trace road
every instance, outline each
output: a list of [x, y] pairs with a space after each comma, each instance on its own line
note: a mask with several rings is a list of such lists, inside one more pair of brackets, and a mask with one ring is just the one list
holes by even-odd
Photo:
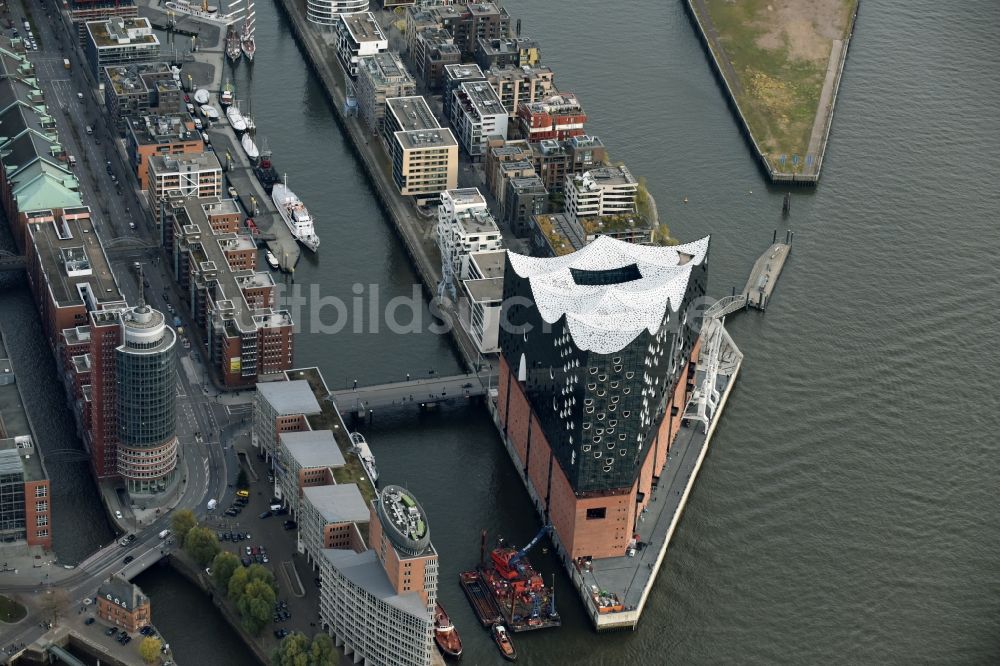
[[[89, 206], [123, 294], [129, 303], [136, 304], [141, 296], [155, 307], [166, 310], [168, 304], [181, 314], [181, 302], [170, 277], [163, 269], [162, 253], [155, 250], [158, 238], [150, 213], [140, 203], [141, 192], [124, 159], [124, 143], [114, 135], [98, 101], [95, 81], [87, 77], [82, 56], [76, 47], [75, 35], [55, 11], [51, 0], [31, 4], [34, 29], [41, 50], [27, 53], [36, 68], [37, 81], [56, 120], [61, 143], [77, 160], [76, 171], [84, 204]], [[177, 376], [177, 435], [181, 443], [180, 473], [183, 490], [169, 508], [192, 508], [200, 516], [205, 516], [207, 499], [230, 496], [238, 464], [232, 443], [247, 427], [249, 401], [219, 396], [208, 380], [197, 350], [181, 350]], [[55, 586], [67, 592], [73, 604], [94, 596], [99, 583], [117, 572], [131, 577], [163, 556], [171, 547], [157, 535], [170, 524], [169, 509], [145, 519], [127, 515], [122, 528], [136, 527], [137, 540], [124, 549], [115, 542], [101, 548], [73, 569], [47, 568], [4, 574], [2, 590], [20, 593], [30, 606], [29, 617], [15, 625], [0, 625], [0, 645], [20, 642], [31, 643], [46, 631], [39, 623], [40, 615], [34, 608], [33, 597]], [[22, 0], [14, 0], [9, 10], [13, 19], [24, 15]], [[143, 264], [143, 279], [131, 266], [136, 260]], [[73, 67], [66, 71], [62, 59], [69, 57]], [[129, 565], [122, 563], [126, 554], [136, 558]], [[92, 136], [85, 132], [88, 125], [95, 129]], [[107, 167], [120, 183], [115, 185]]]

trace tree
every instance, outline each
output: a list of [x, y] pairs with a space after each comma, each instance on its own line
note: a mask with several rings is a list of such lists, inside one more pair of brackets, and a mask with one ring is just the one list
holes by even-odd
[[256, 635], [271, 619], [276, 598], [275, 591], [265, 580], [254, 579], [247, 584], [237, 606], [241, 616], [244, 628], [249, 632]]
[[47, 590], [43, 594], [39, 603], [44, 612], [44, 617], [48, 618], [53, 624], [57, 623], [59, 618], [62, 613], [69, 605], [69, 597], [65, 589], [59, 588], [54, 588]]
[[172, 529], [179, 543], [183, 543], [188, 532], [197, 525], [197, 520], [191, 510], [187, 509], [182, 509], [173, 511], [171, 523]]
[[229, 581], [234, 573], [240, 566], [240, 562], [236, 555], [230, 552], [224, 551], [218, 553], [212, 561], [212, 577], [215, 585], [224, 590], [228, 590]]
[[158, 661], [162, 644], [159, 638], [151, 636], [147, 636], [141, 642], [139, 648], [141, 658], [147, 663], [151, 664]]
[[219, 552], [220, 548], [217, 537], [214, 532], [204, 527], [193, 527], [188, 532], [184, 540], [184, 549], [192, 558], [202, 566], [208, 565]]
[[272, 659], [274, 666], [310, 666], [310, 649], [309, 640], [303, 633], [295, 632], [287, 636], [283, 639], [274, 653]]
[[310, 666], [334, 666], [337, 662], [333, 640], [328, 634], [320, 632], [316, 634], [313, 639], [310, 651]]
[[249, 481], [248, 476], [245, 469], [242, 466], [239, 470], [236, 482], [237, 489], [248, 489], [250, 484], [249, 485]]
[[228, 583], [227, 593], [229, 598], [236, 604], [240, 602], [247, 584], [250, 580], [248, 568], [240, 567], [233, 572]]

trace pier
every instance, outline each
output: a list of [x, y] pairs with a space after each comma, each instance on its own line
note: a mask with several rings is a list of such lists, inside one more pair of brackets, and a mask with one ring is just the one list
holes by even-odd
[[743, 290], [739, 293], [720, 299], [705, 312], [706, 317], [719, 318], [749, 308], [765, 311], [790, 252], [793, 233], [788, 230], [784, 242], [777, 242], [777, 231], [773, 237], [773, 242], [765, 252], [755, 261]]

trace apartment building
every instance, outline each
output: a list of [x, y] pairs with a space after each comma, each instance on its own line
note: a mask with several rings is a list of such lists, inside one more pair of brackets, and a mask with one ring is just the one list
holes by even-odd
[[397, 53], [388, 51], [368, 56], [362, 56], [359, 60], [358, 73], [355, 89], [359, 115], [373, 134], [380, 134], [383, 128], [386, 109], [386, 99], [393, 98], [414, 96], [416, 91], [415, 81], [400, 59]]
[[437, 200], [440, 192], [457, 186], [458, 168], [458, 143], [450, 130], [440, 127], [436, 118], [422, 96], [387, 99], [383, 135], [392, 164], [394, 181], [403, 195], [414, 196], [419, 204]]
[[113, 66], [125, 66], [160, 60], [160, 44], [148, 19], [143, 17], [130, 17], [115, 16], [109, 19], [86, 22], [87, 39], [85, 44], [84, 51], [95, 79], [99, 81], [104, 67]]
[[337, 34], [337, 55], [345, 72], [352, 78], [356, 77], [358, 73], [359, 58], [388, 50], [388, 41], [372, 12], [360, 12], [359, 13], [339, 14], [336, 24]]
[[126, 134], [126, 151], [131, 166], [135, 171], [142, 190], [149, 190], [148, 162], [152, 156], [169, 156], [176, 157], [182, 155], [200, 154], [205, 152], [205, 146], [200, 132], [195, 131], [193, 121], [186, 112], [169, 115], [151, 115], [125, 118]]
[[468, 263], [468, 277], [462, 281], [462, 290], [465, 302], [459, 306], [460, 323], [470, 335], [480, 353], [489, 354], [499, 351], [499, 330], [503, 291], [503, 280], [506, 257], [506, 251], [500, 250], [470, 252]]
[[475, 188], [449, 190], [441, 193], [440, 203], [438, 207], [437, 239], [443, 262], [450, 267], [453, 277], [462, 280], [469, 278], [469, 257], [470, 253], [503, 249], [503, 238], [481, 192]]
[[179, 81], [175, 80], [169, 64], [164, 62], [143, 63], [133, 66], [111, 66], [102, 68], [102, 81], [104, 85], [104, 97], [108, 117], [121, 133], [127, 130], [127, 118], [154, 115], [169, 115], [181, 113], [184, 109], [183, 102], [184, 94]]
[[486, 39], [481, 37], [477, 39], [475, 57], [476, 61], [484, 71], [493, 68], [520, 67], [533, 67], [539, 64], [541, 56], [539, 43], [535, 40], [518, 36], [518, 37]]
[[494, 66], [484, 71], [487, 80], [493, 88], [507, 112], [513, 118], [522, 103], [531, 104], [557, 94], [554, 84], [554, 75], [550, 67], [544, 66], [525, 66], [518, 67], [512, 66], [498, 67]]
[[298, 517], [303, 489], [308, 487], [328, 485], [334, 483], [333, 469], [344, 467], [346, 462], [330, 430], [309, 430], [278, 433], [278, 444], [275, 455], [272, 459], [272, 466], [275, 477], [275, 495], [284, 500], [294, 516]]
[[550, 193], [563, 193], [567, 176], [578, 174], [602, 165], [607, 161], [607, 152], [602, 141], [596, 136], [579, 135], [563, 141], [545, 140], [532, 144], [532, 158], [536, 173]]
[[505, 178], [503, 195], [498, 201], [498, 216], [501, 222], [509, 226], [517, 237], [529, 236], [532, 217], [547, 212], [549, 207], [549, 194], [541, 180], [532, 170], [532, 174], [527, 176]]
[[341, 15], [369, 11], [369, 0], [306, 0], [306, 17], [309, 22], [322, 26], [336, 26]]
[[451, 111], [452, 111], [451, 123], [463, 148], [473, 160], [481, 160], [486, 150], [487, 139], [492, 136], [507, 137], [508, 122], [509, 116], [491, 86], [483, 82], [463, 82], [452, 93]]
[[86, 26], [87, 22], [105, 20], [116, 17], [127, 19], [136, 18], [138, 15], [137, 6], [134, 0], [116, 0], [112, 3], [107, 0], [68, 0], [68, 7], [70, 19], [76, 27], [78, 42], [81, 47], [86, 47], [88, 36]]
[[214, 151], [199, 153], [192, 153], [175, 156], [171, 155], [154, 155], [149, 158], [147, 164], [149, 192], [155, 202], [172, 197], [193, 197], [201, 199], [221, 196], [223, 192], [223, 169]]
[[482, 82], [486, 80], [484, 74], [478, 65], [472, 64], [450, 64], [445, 66], [442, 81], [442, 96], [443, 114], [445, 118], [450, 120], [453, 116], [453, 93], [462, 83], [473, 82]]
[[293, 322], [289, 311], [276, 308], [275, 285], [270, 273], [256, 271], [257, 246], [248, 234], [238, 233], [243, 216], [235, 200], [212, 199], [168, 198], [165, 204], [165, 230], [172, 230], [174, 275], [200, 335], [208, 365], [224, 385], [235, 388], [253, 386], [261, 376], [278, 374], [293, 366]]
[[506, 9], [492, 2], [470, 2], [462, 6], [458, 6], [460, 17], [449, 28], [454, 34], [456, 46], [460, 48], [465, 58], [471, 59], [475, 57], [480, 39], [490, 42], [494, 40], [504, 39], [508, 37], [510, 30], [510, 17]]
[[414, 65], [417, 77], [426, 88], [433, 92], [439, 91], [443, 84], [445, 67], [461, 63], [462, 57], [461, 49], [454, 43], [454, 37], [450, 31], [440, 28], [431, 28], [421, 32], [416, 36], [414, 48], [411, 52], [411, 61]]
[[517, 117], [519, 136], [533, 143], [545, 140], [561, 140], [584, 134], [584, 127], [587, 117], [576, 96], [571, 93], [559, 93], [534, 102], [521, 102], [517, 109]]
[[617, 166], [603, 166], [591, 169], [580, 174], [567, 174], [564, 188], [566, 213], [577, 218], [600, 216], [634, 215], [636, 211], [636, 197], [638, 189], [638, 182], [624, 165]]
[[400, 666], [430, 666], [433, 653], [433, 612], [437, 597], [438, 573], [438, 555], [430, 540], [429, 523], [424, 510], [410, 492], [398, 486], [388, 485], [369, 506], [369, 549], [359, 553], [350, 550], [324, 549], [318, 557], [323, 584], [320, 593], [320, 618], [323, 626], [340, 646], [358, 662], [396, 664]]
[[312, 486], [303, 488], [297, 520], [299, 524], [299, 536], [308, 561], [317, 566], [323, 550], [328, 549], [350, 550], [356, 552], [365, 551], [364, 539], [359, 527], [367, 531], [370, 513], [358, 486], [352, 482], [343, 484]]

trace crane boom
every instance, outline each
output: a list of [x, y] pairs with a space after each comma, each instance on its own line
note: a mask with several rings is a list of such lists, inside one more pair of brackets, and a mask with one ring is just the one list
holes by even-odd
[[509, 566], [513, 566], [529, 552], [542, 538], [550, 533], [552, 529], [552, 524], [545, 524], [539, 531], [530, 542], [512, 556], [508, 562]]

